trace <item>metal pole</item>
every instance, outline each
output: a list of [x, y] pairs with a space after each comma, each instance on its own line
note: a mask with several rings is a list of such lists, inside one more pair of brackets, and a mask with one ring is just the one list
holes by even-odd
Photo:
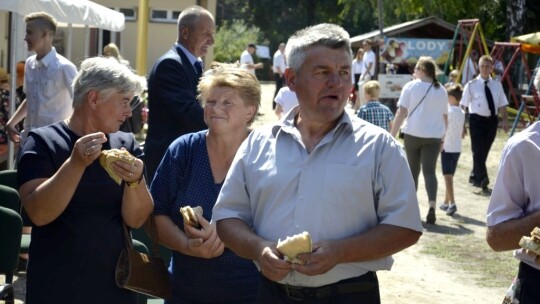
[[149, 6], [149, 0], [139, 0], [138, 17], [138, 39], [137, 44], [136, 65], [136, 69], [139, 75], [145, 76], [147, 71], [147, 54], [148, 32]]
[[380, 33], [381, 37], [384, 37], [384, 33], [383, 18], [383, 0], [378, 0], [378, 21]]

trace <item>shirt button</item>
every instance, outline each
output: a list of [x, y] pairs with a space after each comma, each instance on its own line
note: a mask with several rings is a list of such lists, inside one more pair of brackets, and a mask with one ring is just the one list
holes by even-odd
[[300, 194], [299, 199], [303, 200], [304, 196], [302, 194], [301, 196]]

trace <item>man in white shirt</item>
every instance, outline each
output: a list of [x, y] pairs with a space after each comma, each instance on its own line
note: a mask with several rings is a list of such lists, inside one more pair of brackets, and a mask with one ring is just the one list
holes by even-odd
[[[285, 43], [280, 43], [278, 50], [274, 53], [273, 60], [273, 67], [272, 65], [273, 70], [276, 88], [275, 87], [274, 100], [278, 92], [283, 86], [284, 82], [284, 78], [283, 78], [286, 67], [286, 62], [284, 53], [285, 47]], [[277, 104], [273, 100], [273, 109], [275, 109]]]
[[[52, 45], [57, 23], [53, 17], [43, 12], [37, 12], [25, 16], [26, 28], [25, 40], [29, 50], [37, 53], [26, 60], [24, 90], [26, 94], [26, 98], [7, 123], [7, 131], [10, 139], [15, 142], [23, 144], [30, 130], [51, 124], [67, 118], [72, 112], [72, 101], [73, 97], [72, 82], [77, 72], [76, 66], [64, 57], [58, 54]], [[24, 125], [23, 130], [20, 134], [16, 127], [24, 118]]]
[[473, 169], [470, 176], [469, 181], [474, 187], [480, 187], [485, 194], [491, 194], [488, 188], [489, 180], [486, 166], [486, 162], [490, 148], [496, 136], [499, 121], [498, 114], [501, 113], [503, 130], [507, 133], [508, 129], [507, 114], [506, 107], [508, 103], [506, 95], [500, 82], [493, 80], [490, 76], [494, 68], [494, 60], [488, 55], [481, 56], [478, 64], [480, 71], [480, 75], [466, 84], [460, 104], [463, 109], [468, 108], [469, 115], [469, 124], [471, 143], [471, 147], [473, 155]]
[[[237, 152], [212, 213], [220, 239], [239, 256], [253, 260], [260, 269], [261, 275], [257, 303], [353, 303], [380, 304], [379, 288], [376, 270], [390, 270], [393, 260], [391, 255], [415, 244], [422, 233], [422, 229], [414, 184], [406, 159], [396, 141], [384, 130], [348, 114], [343, 111], [352, 88], [351, 73], [352, 54], [348, 32], [335, 24], [320, 24], [298, 31], [287, 41], [286, 52], [288, 67], [284, 74], [288, 85], [297, 95], [299, 106], [276, 124], [252, 131]], [[277, 249], [277, 240], [308, 231], [313, 242], [311, 251], [296, 256], [303, 264], [290, 264]]]
[[361, 74], [361, 79], [365, 81], [366, 82], [372, 79], [375, 79], [375, 72], [376, 56], [372, 49], [372, 41], [368, 39], [364, 41], [363, 46], [364, 49], [363, 66]]
[[247, 48], [242, 52], [240, 59], [240, 67], [255, 75], [255, 70], [263, 67], [263, 63], [259, 63], [255, 64], [252, 55], [255, 53], [256, 49], [256, 45], [254, 44], [249, 44]]

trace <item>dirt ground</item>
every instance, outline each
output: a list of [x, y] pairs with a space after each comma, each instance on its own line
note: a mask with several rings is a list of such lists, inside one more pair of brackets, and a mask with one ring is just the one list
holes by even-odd
[[[468, 184], [467, 178], [471, 169], [472, 161], [467, 137], [464, 142], [464, 150], [461, 157], [455, 182], [455, 189], [458, 212], [452, 217], [447, 216], [437, 209], [437, 220], [436, 225], [424, 225], [423, 235], [417, 244], [393, 256], [395, 261], [391, 271], [378, 271], [382, 301], [386, 304], [411, 303], [449, 304], [454, 303], [500, 303], [514, 273], [504, 274], [508, 279], [507, 283], [496, 283], [492, 288], [480, 283], [487, 279], [485, 274], [463, 269], [463, 265], [425, 252], [426, 248], [433, 244], [449, 238], [472, 238], [476, 241], [485, 243], [485, 213], [489, 197], [479, 194], [477, 189]], [[274, 91], [274, 83], [262, 84], [263, 93], [261, 113], [254, 125], [256, 127], [266, 123], [275, 121], [276, 117], [272, 110], [271, 102]], [[500, 130], [497, 140], [492, 149], [488, 161], [488, 169], [492, 185], [495, 180], [496, 174], [501, 149], [507, 136]], [[423, 178], [420, 177], [418, 196], [423, 222], [427, 211], [427, 198], [423, 184]], [[24, 295], [24, 274], [16, 282], [18, 303], [23, 303]], [[445, 185], [441, 174], [439, 173], [438, 203], [444, 199]], [[498, 254], [511, 256], [511, 251]]]

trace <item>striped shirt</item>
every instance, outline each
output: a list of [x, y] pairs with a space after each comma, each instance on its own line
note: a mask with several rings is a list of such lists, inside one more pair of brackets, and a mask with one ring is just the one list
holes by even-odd
[[359, 110], [358, 117], [366, 121], [382, 128], [389, 131], [389, 123], [393, 120], [394, 116], [390, 109], [376, 100], [370, 100], [367, 104], [363, 105]]

